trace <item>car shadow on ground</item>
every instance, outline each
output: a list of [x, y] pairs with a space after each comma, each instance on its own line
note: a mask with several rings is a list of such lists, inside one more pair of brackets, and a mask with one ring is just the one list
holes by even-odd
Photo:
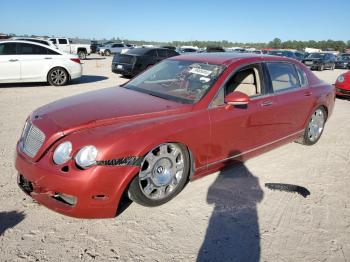
[[72, 80], [70, 84], [72, 85], [77, 84], [81, 84], [97, 82], [109, 79], [108, 77], [96, 75], [84, 75], [80, 78]]
[[0, 212], [0, 236], [3, 235], [6, 230], [12, 228], [21, 222], [25, 217], [25, 215], [21, 212], [13, 211], [9, 211], [11, 212]]
[[50, 85], [46, 82], [33, 82], [29, 83], [8, 83], [0, 84], [0, 89], [3, 88], [20, 88], [37, 87], [50, 87]]
[[97, 57], [91, 58], [87, 57], [86, 59], [82, 60], [82, 62], [85, 60], [103, 60], [107, 58], [105, 57]]
[[263, 192], [259, 184], [258, 178], [253, 175], [246, 167], [243, 163], [237, 162], [234, 167], [224, 169], [218, 176], [214, 183], [210, 186], [207, 196], [207, 202], [214, 205], [214, 210], [211, 216], [204, 240], [198, 254], [197, 261], [259, 261], [260, 257], [260, 239], [258, 218], [257, 211], [257, 205], [263, 198]]

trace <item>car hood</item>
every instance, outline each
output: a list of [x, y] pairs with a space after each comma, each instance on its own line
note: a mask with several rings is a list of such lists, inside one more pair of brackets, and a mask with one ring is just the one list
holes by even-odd
[[121, 87], [113, 87], [82, 94], [62, 99], [44, 106], [34, 111], [31, 117], [33, 123], [42, 129], [47, 129], [47, 133], [55, 133], [59, 132], [63, 135], [79, 130], [93, 127], [137, 120], [184, 112], [191, 109], [192, 105], [178, 103]]

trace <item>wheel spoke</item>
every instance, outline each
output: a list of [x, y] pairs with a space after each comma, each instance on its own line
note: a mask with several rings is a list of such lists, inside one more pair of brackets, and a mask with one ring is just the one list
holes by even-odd
[[168, 152], [168, 146], [165, 144], [164, 144], [160, 146], [160, 152], [159, 150], [161, 156], [162, 155], [169, 153]]
[[139, 174], [139, 179], [144, 180], [150, 177], [151, 175], [151, 169], [146, 169], [145, 171], [141, 171]]
[[148, 183], [146, 187], [143, 189], [145, 193], [149, 196], [154, 190], [155, 188], [152, 183]]

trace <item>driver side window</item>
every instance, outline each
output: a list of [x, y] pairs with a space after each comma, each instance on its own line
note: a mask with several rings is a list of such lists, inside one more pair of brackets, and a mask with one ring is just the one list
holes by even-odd
[[211, 103], [210, 107], [214, 107], [219, 106], [224, 104], [224, 97], [233, 92], [238, 91], [244, 93], [250, 97], [258, 96], [262, 94], [262, 83], [260, 73], [260, 65], [251, 65], [240, 70], [233, 75], [224, 86], [220, 88], [220, 89]]

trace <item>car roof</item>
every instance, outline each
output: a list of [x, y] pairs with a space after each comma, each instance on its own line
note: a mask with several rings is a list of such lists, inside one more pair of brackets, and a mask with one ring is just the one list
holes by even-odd
[[24, 43], [36, 45], [43, 47], [48, 48], [52, 50], [61, 54], [63, 54], [63, 52], [62, 52], [58, 49], [56, 49], [50, 46], [46, 45], [36, 42], [22, 40], [18, 40], [10, 39], [9, 40], [1, 41], [1, 43]]
[[215, 52], [211, 53], [189, 53], [184, 55], [176, 56], [169, 59], [178, 60], [190, 61], [203, 62], [213, 64], [218, 64], [229, 65], [240, 60], [247, 59], [253, 59], [261, 61], [265, 60], [272, 61], [270, 60], [283, 61], [289, 61], [294, 63], [298, 63], [296, 60], [285, 57], [266, 55], [251, 53], [246, 53], [226, 52]]

